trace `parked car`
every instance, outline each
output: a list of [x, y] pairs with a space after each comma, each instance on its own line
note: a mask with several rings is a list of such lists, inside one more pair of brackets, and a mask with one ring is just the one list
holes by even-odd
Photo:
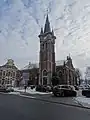
[[85, 88], [87, 89], [82, 90], [82, 95], [88, 97], [90, 97], [90, 88]]
[[75, 86], [67, 85], [58, 85], [53, 88], [53, 92], [54, 96], [64, 96], [62, 97], [66, 96], [69, 96], [76, 97], [77, 93], [74, 87]]
[[10, 84], [6, 84], [8, 85], [5, 85], [6, 90], [9, 92], [14, 92], [13, 86]]
[[36, 91], [43, 92], [51, 92], [52, 91], [52, 87], [48, 85], [49, 86], [45, 85], [40, 85], [36, 86]]
[[8, 87], [6, 88], [7, 92], [14, 92], [14, 89], [12, 87]]
[[48, 86], [50, 85], [46, 86], [46, 91], [48, 92], [52, 92], [52, 86]]
[[41, 91], [41, 85], [37, 85], [36, 87], [36, 91], [42, 92]]
[[45, 86], [39, 85], [36, 86], [36, 91], [42, 92], [46, 92], [46, 90]]
[[0, 92], [6, 92], [4, 93], [8, 92], [6, 88], [4, 86], [0, 86]]

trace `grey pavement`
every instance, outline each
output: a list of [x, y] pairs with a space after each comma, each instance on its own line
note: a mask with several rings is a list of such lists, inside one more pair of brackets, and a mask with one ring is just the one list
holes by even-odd
[[85, 109], [80, 108], [72, 107], [67, 106], [53, 103], [45, 102], [46, 101], [41, 101], [33, 99], [24, 98], [19, 96], [11, 95], [5, 94], [7, 95], [0, 94], [0, 120], [90, 120], [90, 111], [89, 111]]
[[53, 102], [57, 103], [64, 104], [72, 106], [73, 104], [73, 106], [77, 106], [81, 107], [83, 106], [72, 98], [74, 97], [56, 97], [52, 94], [44, 94], [46, 95], [36, 94], [24, 93], [20, 93], [23, 95], [30, 96], [32, 96], [36, 98], [34, 99], [41, 100], [49, 102]]

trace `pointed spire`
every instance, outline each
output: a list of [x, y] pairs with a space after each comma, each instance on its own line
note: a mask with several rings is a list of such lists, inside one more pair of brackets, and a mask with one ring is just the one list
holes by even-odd
[[65, 67], [66, 64], [64, 59], [64, 63], [63, 63]]
[[40, 35], [43, 34], [43, 28], [41, 26], [41, 30]]
[[52, 34], [54, 37], [54, 32], [52, 28]]
[[51, 32], [49, 19], [48, 17], [48, 13], [47, 15], [45, 24], [44, 33], [49, 32]]

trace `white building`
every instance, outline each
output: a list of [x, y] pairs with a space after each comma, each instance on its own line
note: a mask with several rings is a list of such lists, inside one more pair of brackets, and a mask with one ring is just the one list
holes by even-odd
[[30, 78], [30, 71], [34, 68], [38, 68], [38, 65], [36, 64], [32, 64], [34, 63], [29, 62], [29, 64], [25, 66], [25, 67], [20, 70], [21, 72], [22, 70], [22, 80], [20, 84], [21, 86], [26, 85], [27, 85]]
[[0, 84], [5, 85], [9, 84], [10, 85], [14, 86], [15, 85], [17, 70], [18, 70], [14, 63], [15, 62], [11, 59], [8, 59], [7, 63], [1, 66], [0, 67]]

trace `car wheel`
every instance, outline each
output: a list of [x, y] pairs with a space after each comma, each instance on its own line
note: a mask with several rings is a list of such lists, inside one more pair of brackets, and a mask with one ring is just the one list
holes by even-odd
[[54, 95], [55, 97], [59, 97], [58, 96], [55, 92]]
[[57, 95], [55, 96], [60, 97], [60, 94], [58, 93], [55, 94]]
[[78, 95], [75, 93], [74, 92], [73, 97], [76, 97]]

